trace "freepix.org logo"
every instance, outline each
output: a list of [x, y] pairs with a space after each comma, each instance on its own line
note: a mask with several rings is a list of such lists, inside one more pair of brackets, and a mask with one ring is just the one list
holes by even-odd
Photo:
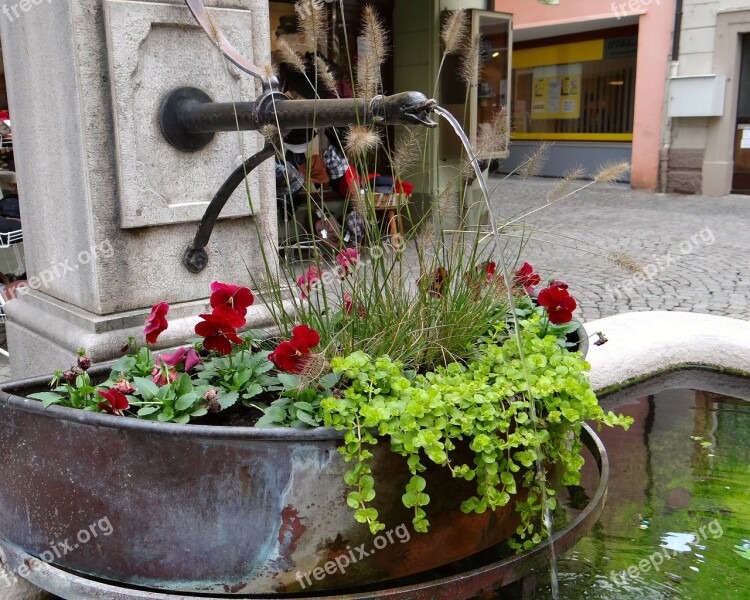
[[21, 14], [29, 12], [32, 8], [45, 2], [49, 4], [53, 0], [20, 0], [14, 4], [4, 4], [2, 8], [2, 12], [11, 23], [15, 19], [20, 18]]

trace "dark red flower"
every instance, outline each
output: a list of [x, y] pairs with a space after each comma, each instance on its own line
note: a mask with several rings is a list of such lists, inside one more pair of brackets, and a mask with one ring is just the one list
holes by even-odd
[[336, 261], [344, 270], [345, 275], [350, 275], [350, 270], [355, 267], [359, 260], [359, 251], [354, 248], [348, 248], [340, 252], [336, 257]]
[[230, 355], [232, 348], [230, 343], [240, 344], [244, 341], [238, 336], [235, 328], [227, 318], [221, 314], [202, 314], [198, 316], [204, 320], [204, 321], [197, 324], [195, 328], [196, 334], [204, 337], [203, 348], [207, 350], [214, 350], [224, 355]]
[[526, 293], [531, 294], [536, 286], [540, 284], [541, 278], [536, 272], [535, 274], [533, 267], [527, 262], [525, 262], [520, 269], [517, 270], [514, 277], [514, 282], [525, 289]]
[[280, 343], [274, 351], [270, 354], [268, 358], [279, 370], [295, 374], [299, 374], [303, 371], [308, 357], [302, 353], [289, 341], [285, 341]]
[[226, 284], [216, 281], [211, 284], [211, 292], [210, 303], [214, 313], [219, 312], [228, 316], [232, 315], [236, 317], [232, 322], [235, 327], [242, 327], [246, 321], [247, 308], [253, 304], [254, 300], [254, 296], [249, 288]]
[[310, 328], [306, 325], [303, 324], [296, 327], [292, 330], [292, 338], [291, 343], [299, 350], [304, 353], [309, 353], [311, 349], [317, 346], [320, 342], [320, 336], [318, 332]]
[[555, 280], [550, 283], [548, 287], [552, 287], [557, 288], [564, 290], [568, 290], [568, 285], [563, 282], [559, 280]]
[[201, 363], [201, 360], [193, 347], [187, 349], [183, 347], [170, 354], [161, 354], [157, 355], [156, 360], [157, 366], [159, 363], [171, 367], [176, 367], [184, 362], [184, 371], [189, 371], [196, 366]]
[[486, 281], [489, 282], [493, 279], [496, 269], [496, 263], [493, 261], [486, 261], [483, 266], [478, 267], [478, 271], [483, 269], [486, 277]]
[[562, 324], [570, 322], [573, 317], [573, 312], [577, 306], [575, 299], [567, 292], [567, 286], [550, 286], [540, 291], [537, 300], [538, 304], [546, 308], [550, 323], [555, 324]]
[[420, 277], [418, 281], [418, 285], [430, 285], [425, 290], [427, 295], [437, 298], [442, 298], [442, 296], [449, 279], [449, 274], [448, 270], [442, 267], [438, 267], [432, 276], [431, 281], [425, 282], [424, 277]]
[[304, 300], [311, 291], [315, 283], [319, 282], [321, 277], [320, 271], [316, 266], [312, 266], [297, 280], [298, 286], [302, 289], [301, 298]]
[[149, 315], [146, 320], [144, 331], [147, 343], [154, 344], [161, 333], [168, 328], [168, 324], [166, 316], [169, 310], [169, 304], [162, 302], [153, 307]]
[[98, 403], [99, 408], [113, 415], [117, 415], [122, 416], [122, 411], [129, 408], [129, 403], [125, 395], [117, 389], [112, 389], [105, 391], [99, 390], [98, 393], [106, 401]]
[[292, 340], [281, 342], [277, 347], [269, 356], [269, 360], [280, 370], [295, 374], [299, 374], [303, 372], [310, 358], [310, 351], [320, 343], [320, 336], [318, 332], [310, 328], [306, 325], [299, 325], [292, 330]]

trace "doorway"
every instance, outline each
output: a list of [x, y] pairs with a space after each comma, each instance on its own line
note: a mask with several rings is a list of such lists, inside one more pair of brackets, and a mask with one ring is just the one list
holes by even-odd
[[741, 45], [741, 61], [735, 134], [735, 140], [734, 161], [731, 193], [744, 194], [750, 194], [750, 34], [743, 34]]

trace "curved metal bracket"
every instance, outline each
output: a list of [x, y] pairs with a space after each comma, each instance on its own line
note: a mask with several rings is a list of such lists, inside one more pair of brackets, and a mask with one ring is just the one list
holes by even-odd
[[182, 261], [184, 266], [193, 273], [198, 273], [206, 268], [208, 261], [208, 255], [205, 249], [210, 239], [214, 227], [222, 210], [233, 193], [251, 172], [267, 159], [274, 155], [275, 149], [271, 143], [266, 142], [265, 146], [257, 153], [249, 158], [241, 165], [234, 170], [217, 192], [205, 212], [193, 241], [185, 250]]

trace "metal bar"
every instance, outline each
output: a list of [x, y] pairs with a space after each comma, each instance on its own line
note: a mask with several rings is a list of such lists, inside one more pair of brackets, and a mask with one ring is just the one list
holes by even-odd
[[262, 150], [255, 154], [234, 170], [217, 192], [207, 208], [202, 219], [192, 244], [188, 246], [183, 256], [183, 265], [193, 273], [199, 273], [206, 267], [208, 260], [208, 255], [205, 249], [210, 239], [213, 230], [222, 210], [234, 192], [251, 172], [274, 154], [274, 146], [267, 141]]

